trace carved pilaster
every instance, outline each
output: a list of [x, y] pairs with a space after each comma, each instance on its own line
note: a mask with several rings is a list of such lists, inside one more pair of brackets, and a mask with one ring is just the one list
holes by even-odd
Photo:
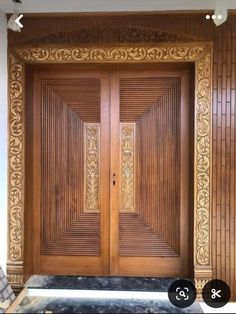
[[196, 136], [195, 143], [195, 209], [195, 264], [195, 269], [194, 274], [198, 297], [201, 298], [202, 289], [207, 282], [212, 279], [211, 252], [211, 171], [211, 134], [212, 130], [211, 123], [211, 80], [212, 58], [210, 49], [206, 49], [202, 55], [198, 60], [195, 69], [195, 74], [197, 83], [197, 87], [195, 91], [195, 96], [196, 128], [195, 132]]
[[14, 55], [10, 54], [9, 59], [9, 85], [10, 89], [9, 96], [9, 171], [9, 187], [8, 196], [9, 194], [8, 202], [9, 218], [8, 222], [9, 232], [8, 239], [9, 237], [7, 272], [10, 283], [14, 289], [18, 289], [23, 283], [23, 270], [24, 232], [24, 119], [23, 96], [24, 74], [24, 66], [23, 62], [16, 58]]

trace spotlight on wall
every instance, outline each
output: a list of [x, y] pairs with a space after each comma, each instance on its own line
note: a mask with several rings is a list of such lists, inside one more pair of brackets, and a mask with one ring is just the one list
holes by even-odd
[[[215, 12], [214, 10], [214, 15], [212, 17], [213, 20], [216, 26], [218, 26], [224, 23], [227, 19], [228, 12], [227, 7], [227, 5], [225, 0], [218, 0], [216, 3]], [[214, 19], [213, 17], [214, 16]]]

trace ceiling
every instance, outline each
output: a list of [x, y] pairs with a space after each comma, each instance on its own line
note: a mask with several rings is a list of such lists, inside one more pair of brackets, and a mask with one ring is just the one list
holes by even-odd
[[[204, 10], [213, 10], [217, 0], [22, 0], [23, 3], [20, 7], [22, 13], [64, 13], [87, 12], [135, 12], [144, 11], [148, 12], [159, 11], [181, 11]], [[13, 9], [13, 2], [10, 0], [0, 0], [0, 8], [7, 13], [12, 13]], [[236, 9], [236, 0], [225, 0], [227, 4], [228, 9]]]

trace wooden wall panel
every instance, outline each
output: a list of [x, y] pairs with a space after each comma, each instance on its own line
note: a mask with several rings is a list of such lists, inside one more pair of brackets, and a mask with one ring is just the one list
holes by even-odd
[[213, 277], [222, 279], [230, 285], [232, 293], [232, 299], [236, 301], [236, 136], [236, 88], [235, 84], [236, 78], [236, 17], [232, 17], [228, 22], [215, 30], [214, 39], [214, 58], [213, 71], [214, 75], [213, 86], [213, 180], [212, 213], [212, 239]]

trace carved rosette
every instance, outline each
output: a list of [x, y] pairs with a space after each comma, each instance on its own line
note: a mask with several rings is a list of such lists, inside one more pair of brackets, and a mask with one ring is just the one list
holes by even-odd
[[[21, 61], [10, 55], [10, 83], [9, 151], [9, 262], [16, 266], [18, 262], [23, 270], [23, 220], [24, 208], [23, 199], [24, 187], [23, 182], [24, 174], [23, 151], [23, 63], [30, 63], [136, 63], [140, 62], [144, 63], [167, 62], [195, 62], [195, 132], [194, 145], [195, 149], [194, 188], [195, 186], [194, 199], [195, 233], [194, 238], [195, 258], [194, 262], [195, 266], [195, 277], [199, 281], [211, 279], [211, 260], [210, 255], [211, 251], [210, 234], [210, 199], [211, 125], [211, 65], [212, 59], [211, 52], [211, 48], [209, 44], [193, 43], [188, 44], [183, 43], [181, 44], [164, 44], [160, 46], [136, 47], [131, 47], [81, 48], [28, 48], [16, 49], [15, 53]], [[11, 273], [9, 266], [8, 273]], [[202, 272], [203, 268], [207, 272]]]
[[86, 123], [84, 126], [84, 135], [85, 139], [84, 143], [85, 143], [84, 147], [85, 169], [85, 174], [84, 178], [85, 182], [85, 193], [84, 212], [88, 213], [95, 212], [99, 212], [99, 164], [100, 132], [100, 128], [99, 123]]
[[120, 129], [121, 135], [121, 212], [135, 212], [135, 184], [134, 180], [135, 162], [135, 123], [121, 123], [121, 131]]
[[[24, 150], [23, 152], [24, 139], [23, 100], [24, 64], [13, 55], [10, 53], [9, 62], [9, 84], [10, 88], [9, 99], [9, 200], [8, 198], [9, 206], [9, 237], [8, 260], [8, 272], [10, 280], [14, 287], [18, 288], [23, 282], [22, 269], [23, 271], [23, 241], [24, 219]], [[16, 274], [16, 272], [20, 272], [20, 274]], [[15, 272], [12, 275], [11, 272]]]

